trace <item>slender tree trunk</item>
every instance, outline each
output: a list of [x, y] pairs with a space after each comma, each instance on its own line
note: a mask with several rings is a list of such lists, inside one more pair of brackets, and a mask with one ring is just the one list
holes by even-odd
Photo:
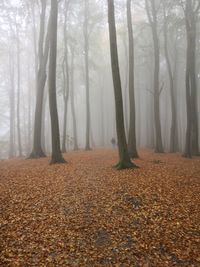
[[[63, 62], [63, 72], [64, 86], [63, 90], [64, 90], [63, 94], [64, 106], [63, 126], [63, 131], [62, 148], [62, 153], [66, 153], [66, 146], [67, 128], [67, 113], [68, 107], [69, 89], [69, 77], [68, 64], [68, 60], [69, 59], [65, 58], [65, 62]], [[65, 66], [66, 64], [66, 68]]]
[[128, 146], [129, 154], [131, 158], [138, 158], [138, 155], [136, 145], [136, 123], [135, 106], [134, 77], [134, 45], [133, 32], [132, 25], [131, 6], [131, 0], [127, 0], [127, 21], [128, 29], [129, 49], [129, 99], [130, 105], [129, 103], [130, 113], [129, 131], [128, 140]]
[[192, 153], [194, 156], [198, 156], [200, 155], [199, 148], [199, 138], [198, 113], [197, 94], [197, 89], [196, 70], [196, 25], [195, 18], [196, 17], [192, 16], [191, 21], [191, 28], [192, 28], [190, 32], [191, 36], [191, 47], [190, 51], [191, 63], [190, 73], [191, 85], [191, 97], [192, 107], [191, 105], [192, 111]]
[[31, 83], [31, 74], [30, 65], [30, 61], [28, 58], [28, 89], [29, 87], [28, 94], [28, 149], [27, 147], [28, 155], [31, 151], [31, 136], [32, 128], [31, 111], [32, 106], [31, 103], [32, 92]]
[[19, 156], [22, 156], [22, 151], [21, 136], [20, 123], [21, 125], [20, 114], [20, 105], [21, 89], [20, 91], [21, 83], [21, 70], [20, 53], [20, 42], [19, 37], [18, 26], [16, 27], [17, 37], [17, 128], [18, 144]]
[[41, 137], [41, 146], [44, 153], [46, 154], [46, 124], [45, 126], [46, 120], [46, 105], [48, 98], [48, 91], [45, 89], [47, 89], [45, 84], [44, 91], [43, 103], [42, 116], [42, 122]]
[[88, 27], [88, 9], [89, 7], [88, 0], [85, 0], [85, 11], [84, 30], [84, 42], [85, 42], [84, 46], [85, 58], [84, 56], [85, 62], [85, 74], [86, 92], [86, 143], [85, 148], [86, 150], [90, 150], [91, 149], [90, 144], [90, 125], [91, 121], [90, 116], [90, 94], [89, 75], [89, 46]]
[[[35, 13], [35, 3], [33, 2], [31, 2], [31, 10], [33, 25], [33, 46], [34, 50], [35, 62], [35, 81], [37, 81], [37, 77], [38, 63], [37, 47], [37, 39], [36, 28]], [[42, 17], [45, 14], [41, 14]]]
[[117, 46], [116, 29], [115, 22], [114, 5], [114, 1], [112, 0], [108, 0], [108, 17], [109, 29], [110, 43], [111, 63], [113, 79], [114, 88], [115, 100], [116, 122], [116, 127], [118, 140], [119, 162], [116, 166], [119, 169], [130, 168], [137, 167], [131, 161], [129, 155], [127, 145], [124, 125], [123, 106], [121, 84], [119, 67], [118, 56]]
[[170, 141], [170, 152], [172, 153], [176, 152], [177, 144], [178, 143], [177, 136], [177, 117], [176, 106], [175, 97], [174, 86], [174, 82], [171, 64], [170, 61], [168, 49], [168, 39], [167, 24], [167, 20], [165, 6], [164, 4], [164, 44], [165, 56], [167, 65], [168, 75], [169, 75], [170, 89], [171, 108], [172, 119], [171, 122]]
[[57, 108], [56, 89], [56, 72], [57, 50], [57, 26], [58, 8], [58, 4], [57, 0], [51, 0], [50, 22], [50, 37], [49, 41], [50, 45], [49, 66], [49, 100], [50, 114], [51, 122], [52, 144], [52, 151], [51, 164], [58, 163], [64, 163], [65, 161], [62, 156], [60, 148], [60, 140], [59, 125]]
[[187, 121], [186, 138], [185, 151], [184, 156], [190, 158], [192, 157], [191, 144], [191, 131], [192, 127], [191, 118], [191, 99], [190, 82], [190, 74], [189, 76], [190, 68], [190, 54], [189, 47], [190, 47], [189, 43], [190, 41], [188, 37], [187, 39], [187, 49], [186, 66], [186, 97], [187, 115]]
[[76, 115], [75, 111], [74, 94], [74, 51], [72, 47], [71, 52], [71, 89], [70, 93], [71, 99], [71, 110], [72, 114], [73, 128], [74, 147], [74, 150], [78, 150], [77, 132], [77, 128]]
[[9, 158], [13, 158], [15, 155], [15, 142], [14, 138], [15, 126], [15, 90], [14, 73], [14, 66], [11, 51], [9, 54], [9, 62], [10, 80], [11, 81], [9, 93], [10, 109], [10, 128], [9, 145]]
[[64, 46], [65, 48], [63, 64], [62, 69], [63, 67], [63, 74], [64, 86], [63, 91], [64, 107], [63, 126], [63, 131], [62, 148], [62, 152], [65, 153], [66, 153], [66, 146], [67, 128], [67, 112], [68, 108], [69, 90], [69, 73], [68, 54], [68, 49], [67, 42], [68, 44], [66, 28], [67, 26], [67, 16], [65, 16], [64, 29], [63, 27], [64, 39]]
[[101, 127], [100, 125], [101, 139], [101, 146], [103, 146], [104, 148], [105, 144], [105, 133], [104, 122], [105, 124], [104, 119], [104, 102], [103, 100], [104, 96], [103, 92], [103, 88], [101, 86], [100, 90], [101, 94], [100, 92], [100, 103], [101, 107], [100, 116], [100, 123]]

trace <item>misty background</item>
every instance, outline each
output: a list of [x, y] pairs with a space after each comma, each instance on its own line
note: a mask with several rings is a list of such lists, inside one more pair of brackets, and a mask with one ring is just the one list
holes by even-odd
[[[92, 148], [98, 147], [111, 146], [111, 139], [116, 137], [114, 94], [110, 58], [110, 53], [107, 16], [107, 0], [87, 0], [87, 15], [85, 10], [86, 4], [84, 0], [60, 0], [59, 5], [58, 19], [57, 72], [57, 98], [61, 145], [65, 134], [67, 151], [74, 149], [74, 118], [76, 122], [77, 142], [78, 148], [84, 149], [86, 144], [86, 113], [88, 103], [86, 97], [86, 77], [85, 58], [86, 48], [85, 37], [86, 17], [87, 25], [89, 80], [90, 127], [89, 132], [90, 144]], [[0, 153], [0, 159], [22, 155], [27, 156], [31, 153], [33, 143], [34, 121], [36, 102], [36, 85], [38, 65], [38, 44], [40, 29], [41, 1], [33, 0], [3, 0], [0, 4]], [[132, 0], [132, 17], [134, 41], [134, 47], [136, 123], [136, 133], [137, 147], [154, 149], [155, 144], [154, 107], [154, 51], [152, 33], [144, 0]], [[178, 140], [176, 152], [183, 152], [185, 148], [187, 122], [186, 97], [186, 85], [185, 81], [186, 67], [187, 40], [184, 9], [185, 1], [167, 1], [167, 28], [169, 57], [172, 69], [177, 119], [176, 123]], [[165, 53], [164, 18], [161, 0], [156, 2], [157, 14], [157, 30], [159, 39], [160, 55], [160, 72], [159, 76], [160, 96], [160, 116], [163, 144], [165, 152], [170, 151], [170, 136], [172, 116], [170, 96], [170, 84]], [[129, 125], [128, 65], [128, 39], [126, 9], [126, 0], [115, 0], [115, 9], [119, 60], [123, 95], [125, 127], [127, 136]], [[44, 93], [42, 117], [42, 147], [46, 154], [51, 153], [51, 133], [48, 94], [48, 83], [46, 83]], [[199, 15], [196, 25], [196, 72], [198, 117], [200, 110], [200, 22]], [[50, 2], [47, 0], [45, 18], [45, 32], [47, 29], [50, 8]], [[66, 126], [64, 123], [66, 114]], [[198, 126], [200, 132], [200, 122]]]

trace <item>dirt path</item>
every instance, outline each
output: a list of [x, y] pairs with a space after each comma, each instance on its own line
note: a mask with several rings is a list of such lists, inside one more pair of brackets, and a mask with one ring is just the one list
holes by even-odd
[[169, 266], [200, 266], [200, 222], [200, 189], [199, 185], [200, 175], [200, 159], [187, 160], [178, 155], [156, 155], [150, 152], [144, 151], [140, 153], [141, 158], [135, 161], [141, 169], [133, 170], [117, 171], [111, 168], [117, 161], [116, 151], [99, 149], [91, 152], [75, 152], [64, 155], [69, 164], [49, 166], [48, 159], [32, 160], [13, 160], [0, 162], [0, 266], [24, 267], [33, 266], [81, 266], [129, 266], [133, 267], [146, 266], [164, 267]]

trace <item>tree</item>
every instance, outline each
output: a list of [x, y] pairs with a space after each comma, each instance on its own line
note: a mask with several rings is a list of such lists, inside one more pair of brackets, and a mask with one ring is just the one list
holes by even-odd
[[[169, 78], [170, 86], [170, 90], [171, 108], [172, 118], [171, 122], [170, 141], [170, 152], [173, 153], [177, 151], [178, 141], [177, 117], [176, 104], [175, 95], [174, 80], [172, 68], [170, 60], [168, 44], [168, 19], [166, 2], [165, 0], [163, 3], [163, 7], [164, 31], [164, 45], [165, 57], [167, 65], [167, 69]], [[171, 5], [169, 5], [168, 8], [169, 10], [171, 7]]]
[[69, 2], [65, 1], [65, 15], [63, 28], [64, 42], [64, 54], [63, 67], [62, 65], [63, 71], [63, 76], [64, 84], [63, 93], [64, 107], [63, 126], [63, 131], [62, 148], [62, 152], [65, 153], [66, 151], [66, 140], [67, 134], [66, 130], [67, 126], [67, 114], [68, 108], [69, 90], [69, 72], [68, 53], [68, 47], [67, 30], [67, 24], [68, 8]]
[[118, 170], [119, 169], [132, 168], [137, 166], [135, 164], [131, 162], [128, 151], [125, 133], [124, 123], [123, 108], [122, 94], [119, 68], [118, 55], [117, 45], [116, 30], [115, 22], [114, 5], [114, 1], [112, 0], [108, 0], [108, 15], [109, 31], [110, 43], [111, 63], [113, 80], [114, 88], [115, 101], [116, 121], [116, 127], [118, 140], [119, 162], [116, 166]]
[[38, 68], [37, 75], [37, 79], [36, 86], [37, 84], [36, 93], [36, 103], [35, 114], [34, 127], [33, 144], [33, 148], [29, 158], [36, 158], [45, 157], [45, 154], [42, 148], [41, 140], [42, 126], [43, 103], [44, 99], [44, 91], [46, 80], [46, 67], [48, 59], [49, 47], [49, 33], [48, 35], [49, 30], [47, 30], [46, 39], [45, 38], [45, 43], [44, 45], [45, 31], [45, 24], [46, 4], [46, 0], [41, 0], [41, 4], [42, 8], [40, 18], [40, 29], [38, 45], [38, 52], [39, 66], [36, 67]]
[[86, 94], [86, 143], [85, 148], [86, 150], [90, 150], [90, 125], [91, 121], [90, 118], [90, 95], [89, 76], [89, 35], [88, 31], [89, 9], [89, 5], [88, 0], [84, 0], [84, 25], [83, 29], [84, 33], [84, 51], [85, 69], [85, 76]]
[[134, 45], [133, 32], [132, 25], [131, 6], [131, 0], [127, 0], [127, 21], [128, 29], [129, 49], [129, 88], [130, 116], [129, 128], [128, 141], [128, 148], [129, 154], [131, 158], [138, 158], [138, 155], [136, 145], [136, 124], [135, 119], [136, 121], [135, 108], [135, 102], [134, 83]]
[[15, 117], [15, 94], [14, 69], [13, 54], [10, 50], [9, 53], [9, 65], [10, 83], [9, 97], [10, 105], [10, 124], [9, 149], [9, 158], [13, 158], [15, 155]]
[[57, 108], [56, 87], [56, 73], [57, 51], [57, 26], [58, 8], [58, 4], [57, 0], [51, 0], [50, 22], [49, 33], [49, 42], [50, 46], [49, 55], [49, 80], [48, 78], [49, 86], [49, 101], [50, 113], [51, 123], [52, 145], [52, 149], [51, 164], [58, 163], [64, 163], [65, 161], [62, 155], [60, 147], [60, 137], [59, 128], [58, 115]]
[[160, 63], [160, 51], [158, 34], [157, 29], [158, 22], [157, 21], [157, 14], [158, 10], [156, 8], [155, 4], [155, 0], [145, 0], [146, 10], [148, 18], [151, 28], [153, 38], [154, 52], [154, 115], [155, 129], [156, 137], [155, 152], [159, 153], [163, 153], [164, 152], [163, 147], [161, 129], [160, 114], [160, 110], [159, 101], [161, 90], [159, 84]]
[[20, 105], [21, 87], [21, 60], [20, 53], [21, 55], [20, 46], [20, 42], [19, 31], [17, 21], [16, 23], [16, 32], [17, 50], [17, 130], [18, 142], [19, 156], [22, 156], [22, 148], [21, 139], [21, 135], [20, 122], [21, 124], [20, 115]]
[[71, 45], [71, 88], [70, 92], [71, 108], [72, 118], [73, 126], [73, 130], [74, 146], [74, 150], [78, 150], [78, 146], [77, 133], [77, 129], [76, 114], [75, 110], [74, 95], [74, 49]]
[[186, 26], [187, 44], [186, 67], [186, 94], [187, 116], [187, 123], [186, 138], [185, 151], [184, 156], [191, 158], [193, 154], [197, 156], [200, 155], [199, 150], [199, 145], [198, 116], [197, 93], [196, 68], [196, 28], [197, 18], [198, 12], [200, 8], [200, 2], [195, 0], [195, 1], [186, 0], [185, 9], [185, 22]]

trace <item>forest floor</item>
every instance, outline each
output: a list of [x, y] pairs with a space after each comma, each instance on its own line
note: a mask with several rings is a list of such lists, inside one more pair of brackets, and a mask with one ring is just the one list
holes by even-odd
[[68, 164], [48, 166], [48, 158], [36, 160], [26, 160], [20, 159], [0, 161], [0, 266], [20, 267], [39, 266], [59, 267], [64, 266], [76, 266], [80, 267], [89, 266], [147, 267], [184, 266], [200, 266], [200, 189], [199, 185], [200, 175], [200, 157], [189, 160], [178, 155], [168, 154], [155, 154], [149, 151], [140, 151], [140, 158], [135, 161], [140, 169], [117, 171], [111, 167], [117, 162], [117, 151], [99, 149], [88, 152], [81, 151], [69, 153], [65, 155]]

